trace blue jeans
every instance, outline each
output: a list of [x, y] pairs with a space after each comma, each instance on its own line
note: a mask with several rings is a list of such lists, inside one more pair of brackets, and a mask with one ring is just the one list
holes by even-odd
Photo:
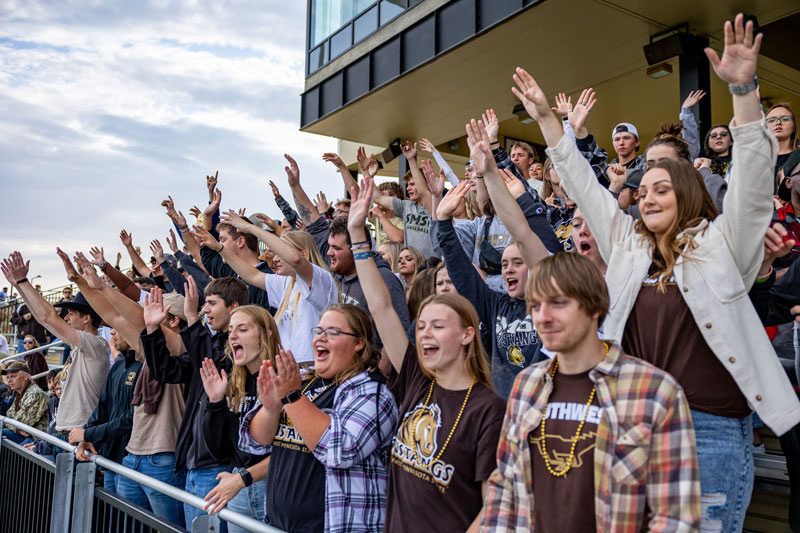
[[104, 475], [103, 479], [104, 489], [112, 493], [116, 493], [118, 491], [116, 489], [118, 481], [122, 476], [118, 476], [116, 473], [109, 470], [104, 470]]
[[32, 438], [23, 436], [7, 428], [2, 428], [2, 437], [7, 439], [17, 444], [22, 445], [32, 442], [33, 440]]
[[[228, 509], [250, 517], [261, 522], [265, 522], [266, 512], [266, 479], [254, 482], [250, 487], [243, 488], [227, 505]], [[229, 533], [245, 533], [248, 531], [237, 526], [229, 523], [228, 528]], [[233, 474], [238, 474], [247, 469], [240, 467], [233, 469]]]
[[739, 418], [729, 418], [691, 410], [695, 430], [701, 486], [702, 520], [701, 527], [702, 531], [738, 532], [742, 530], [746, 512], [749, 505], [754, 483], [754, 465], [751, 446], [753, 437], [752, 417]]
[[[185, 490], [201, 498], [205, 498], [208, 493], [218, 485], [217, 475], [222, 472], [231, 472], [232, 466], [228, 465], [226, 466], [216, 466], [187, 470], [186, 479]], [[187, 504], [183, 504], [186, 528], [191, 530], [191, 524], [195, 517], [207, 514], [204, 510], [198, 509]], [[227, 523], [220, 520], [220, 529], [222, 533], [227, 533]]]
[[[183, 528], [184, 522], [184, 516], [182, 510], [182, 503], [155, 490], [137, 483], [122, 476], [118, 476], [116, 489], [118, 495], [139, 506]], [[122, 465], [179, 488], [183, 488], [185, 481], [185, 471], [174, 472], [175, 462], [175, 455], [172, 451], [148, 455], [140, 455], [128, 454], [123, 458]]]

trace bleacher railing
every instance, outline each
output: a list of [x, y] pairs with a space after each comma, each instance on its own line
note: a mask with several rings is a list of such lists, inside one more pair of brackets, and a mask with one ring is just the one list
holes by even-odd
[[[96, 467], [101, 467], [198, 509], [202, 509], [206, 502], [201, 498], [100, 456], [88, 453], [90, 462], [77, 461], [74, 454], [76, 447], [51, 435], [6, 417], [0, 416], [0, 425], [8, 424], [50, 444], [63, 452], [57, 454], [55, 463], [5, 439], [0, 440], [0, 533], [21, 531], [37, 533], [79, 533], [99, 531], [161, 532], [170, 533], [187, 531], [95, 485]], [[217, 514], [198, 516], [190, 526], [193, 533], [219, 533], [221, 519], [255, 533], [286, 533], [252, 518], [224, 508]]]

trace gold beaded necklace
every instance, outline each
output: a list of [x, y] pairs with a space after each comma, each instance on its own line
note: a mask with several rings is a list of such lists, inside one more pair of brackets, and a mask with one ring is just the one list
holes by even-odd
[[[566, 475], [573, 465], [575, 455], [574, 453], [581, 432], [585, 422], [597, 388], [593, 386], [590, 396], [585, 405], [583, 416], [575, 435], [572, 439], [568, 461], [562, 470], [556, 470], [551, 466], [549, 456], [546, 447], [546, 426], [547, 404], [545, 406], [541, 424], [542, 452], [546, 467], [550, 474], [556, 477], [562, 477]], [[558, 360], [556, 359], [551, 372], [551, 378], [554, 384], [555, 375], [558, 367]], [[608, 344], [604, 343], [605, 350], [607, 357], [609, 348]]]
[[[318, 397], [326, 391], [333, 385], [335, 384], [335, 380], [327, 385], [319, 392], [313, 397], [309, 398], [312, 403]], [[311, 386], [316, 381], [316, 377], [306, 385], [301, 392], [301, 394], [305, 394], [305, 393]]]
[[[458, 425], [476, 380], [473, 378], [472, 382], [467, 392], [458, 415], [448, 436], [443, 446], [431, 463], [438, 461], [444, 452], [452, 437]], [[426, 409], [428, 407], [435, 383], [435, 378], [431, 383], [423, 408], [418, 413], [412, 426], [412, 440], [414, 455], [418, 464], [422, 464], [417, 454], [416, 439], [416, 428], [423, 413]]]

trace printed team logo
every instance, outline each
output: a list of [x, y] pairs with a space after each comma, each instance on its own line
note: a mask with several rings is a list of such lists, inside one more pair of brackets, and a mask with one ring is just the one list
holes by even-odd
[[[572, 439], [574, 435], [565, 438], [559, 435], [547, 433], [547, 449], [550, 465], [557, 471], [565, 469], [570, 456], [569, 449], [572, 444]], [[595, 447], [596, 439], [596, 432], [592, 431], [587, 433], [582, 433], [578, 439], [575, 449], [575, 456], [572, 465], [573, 470], [579, 468], [583, 465], [585, 455]], [[544, 452], [542, 444], [542, 436], [529, 438], [530, 443], [536, 446], [539, 455], [544, 459]], [[594, 454], [589, 454], [587, 460], [591, 463]], [[558, 451], [554, 449], [558, 441], [558, 448], [566, 451]]]
[[507, 354], [508, 360], [511, 364], [516, 366], [523, 367], [525, 366], [525, 359], [519, 347], [517, 346], [511, 346], [508, 350]]
[[406, 414], [393, 440], [392, 453], [392, 461], [398, 464], [408, 472], [418, 477], [435, 484], [442, 493], [447, 489], [454, 473], [454, 467], [440, 460], [433, 461], [438, 451], [437, 437], [441, 424], [441, 408], [434, 403], [425, 408], [423, 403], [419, 403], [415, 408]]
[[127, 386], [133, 386], [136, 378], [137, 376], [136, 372], [130, 371], [127, 375], [127, 376], [125, 384]]

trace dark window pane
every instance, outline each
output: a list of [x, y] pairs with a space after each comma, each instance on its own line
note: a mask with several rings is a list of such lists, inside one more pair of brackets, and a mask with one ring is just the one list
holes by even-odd
[[343, 74], [341, 71], [325, 81], [321, 84], [320, 115], [323, 116], [341, 107], [343, 102]]
[[352, 37], [350, 24], [348, 25], [331, 38], [330, 58], [333, 59], [351, 47], [352, 43], [351, 37]]
[[317, 86], [302, 95], [302, 124], [305, 125], [317, 120], [319, 117], [319, 87]]
[[403, 42], [403, 52], [402, 71], [405, 72], [421, 64], [434, 56], [435, 52], [434, 43], [434, 17], [430, 16], [408, 29], [402, 36]]
[[354, 21], [354, 42], [358, 42], [362, 39], [376, 30], [378, 26], [378, 20], [377, 5], [371, 9]]
[[438, 52], [444, 51], [470, 37], [475, 34], [475, 0], [456, 0], [442, 8], [437, 19], [438, 29]]
[[313, 73], [320, 68], [325, 64], [324, 49], [324, 45], [316, 48], [309, 53], [308, 66], [309, 73]]
[[400, 72], [400, 41], [397, 37], [378, 48], [373, 52], [372, 65], [372, 83], [371, 88], [373, 89], [399, 76]]
[[369, 78], [370, 74], [369, 61], [370, 57], [367, 55], [357, 61], [349, 65], [345, 71], [345, 103], [349, 103], [360, 96], [366, 94], [369, 90]]
[[516, 11], [522, 8], [522, 0], [493, 0], [489, 2], [479, 2], [480, 8], [480, 15], [479, 19], [480, 29], [486, 28], [497, 22]]
[[382, 26], [405, 10], [406, 6], [406, 0], [382, 0], [380, 6], [380, 25]]

